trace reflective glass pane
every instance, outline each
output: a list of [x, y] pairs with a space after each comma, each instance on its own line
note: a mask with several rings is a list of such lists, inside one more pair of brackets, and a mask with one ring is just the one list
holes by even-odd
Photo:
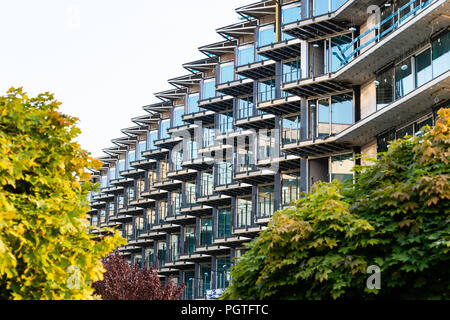
[[353, 122], [353, 98], [351, 94], [342, 94], [338, 95], [332, 96], [332, 133], [336, 134], [342, 131], [350, 126]]
[[301, 20], [301, 4], [299, 3], [294, 3], [296, 4], [287, 5], [282, 7], [282, 25], [287, 24]]
[[275, 30], [274, 25], [269, 25], [271, 26], [265, 26], [260, 28], [259, 31], [258, 46], [260, 47], [271, 44], [276, 42], [275, 35]]
[[216, 95], [215, 87], [216, 83], [215, 84], [215, 79], [209, 79], [203, 81], [202, 94], [202, 99], [206, 99], [215, 97]]
[[376, 87], [377, 95], [376, 93], [377, 101], [377, 110], [378, 110], [393, 102], [394, 100], [394, 70], [391, 68], [377, 75], [376, 79], [376, 83], [377, 89]]
[[329, 0], [314, 0], [314, 16], [317, 16], [325, 14], [329, 12]]
[[247, 197], [243, 198], [238, 198], [237, 201], [237, 228], [244, 228], [251, 225], [252, 200], [251, 197]]
[[354, 165], [353, 156], [352, 154], [345, 154], [331, 157], [331, 180], [335, 179], [342, 182], [353, 182], [353, 174], [352, 170]]
[[253, 63], [255, 60], [254, 46], [252, 45], [246, 45], [238, 48], [238, 66], [244, 65], [246, 64]]
[[396, 99], [402, 97], [410, 92], [414, 89], [414, 80], [411, 63], [411, 59], [409, 59], [396, 66], [395, 70], [396, 88]]
[[184, 123], [182, 119], [182, 117], [184, 114], [184, 107], [178, 107], [174, 109], [173, 114], [173, 123], [172, 127], [176, 127], [184, 125]]
[[219, 79], [219, 83], [223, 83], [230, 82], [234, 80], [234, 64], [232, 63], [224, 63], [226, 64], [221, 64], [219, 67], [219, 75], [220, 73]]
[[450, 32], [448, 32], [444, 35], [443, 35], [434, 41], [432, 47], [433, 53], [432, 57], [433, 61], [433, 76], [436, 77], [441, 74], [449, 70], [450, 68]]
[[253, 106], [254, 108], [253, 101], [253, 97], [249, 97], [247, 98], [243, 98], [238, 100], [238, 119], [244, 118], [248, 117], [253, 116]]
[[159, 139], [164, 139], [169, 138], [169, 135], [167, 131], [170, 127], [170, 120], [168, 119], [166, 120], [161, 121], [160, 126], [160, 135]]
[[337, 36], [331, 38], [331, 72], [335, 72], [344, 66], [352, 60], [353, 56], [349, 56], [349, 54], [352, 50], [352, 48], [346, 49], [352, 41], [352, 37], [350, 33], [345, 35]]
[[151, 131], [149, 135], [148, 136], [148, 150], [153, 150], [157, 149], [154, 144], [155, 141], [158, 140], [158, 132], [156, 131]]
[[331, 0], [331, 11], [335, 11], [341, 7], [347, 0]]
[[187, 113], [188, 114], [195, 113], [200, 111], [198, 105], [199, 98], [199, 94], [193, 94], [188, 96]]
[[329, 136], [330, 134], [330, 111], [329, 100], [327, 99], [323, 99], [318, 101], [317, 118], [317, 135], [318, 137], [322, 137]]
[[431, 55], [431, 50], [427, 48], [427, 50], [420, 54], [415, 57], [416, 82], [416, 86], [419, 87], [432, 79]]
[[298, 80], [301, 78], [301, 66], [300, 61], [298, 58], [297, 60], [289, 62], [285, 62], [282, 67], [283, 69], [283, 82], [290, 82]]
[[274, 211], [274, 186], [273, 184], [271, 185], [263, 186], [259, 187], [258, 198], [258, 209], [259, 217], [268, 217], [272, 215]]
[[231, 209], [229, 208], [222, 208], [218, 210], [218, 238], [230, 237], [231, 233]]

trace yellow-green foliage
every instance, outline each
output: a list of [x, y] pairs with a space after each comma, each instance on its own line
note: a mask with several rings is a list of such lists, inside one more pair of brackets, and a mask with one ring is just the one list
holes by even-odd
[[[312, 192], [302, 196], [296, 205], [275, 213], [267, 229], [249, 245], [249, 249], [231, 271], [232, 282], [223, 295], [223, 299], [356, 299], [373, 298], [396, 299], [449, 299], [450, 283], [450, 109], [440, 109], [436, 127], [424, 129], [425, 134], [417, 137], [407, 137], [392, 143], [388, 151], [370, 166], [356, 166], [356, 184], [345, 186], [337, 182], [316, 184]], [[366, 282], [368, 277], [367, 266], [376, 265], [381, 269], [381, 289], [367, 289]]]
[[6, 95], [0, 97], [0, 299], [93, 299], [93, 291], [91, 283], [102, 279], [104, 272], [100, 259], [126, 241], [115, 233], [96, 242], [88, 233], [89, 227], [87, 216], [89, 205], [87, 198], [88, 191], [97, 189], [89, 180], [90, 176], [86, 168], [99, 168], [100, 163], [92, 158], [74, 140], [81, 131], [75, 126], [78, 119], [61, 114], [58, 110], [60, 103], [49, 93], [41, 94], [34, 98], [30, 98], [20, 89], [9, 89]]

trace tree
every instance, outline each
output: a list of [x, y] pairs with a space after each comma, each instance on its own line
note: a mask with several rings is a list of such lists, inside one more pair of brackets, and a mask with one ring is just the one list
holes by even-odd
[[17, 89], [12, 88], [5, 95], [0, 97], [0, 294], [2, 299], [92, 299], [94, 290], [91, 285], [93, 281], [101, 280], [104, 272], [100, 259], [126, 241], [116, 233], [96, 241], [88, 234], [89, 226], [87, 215], [89, 204], [87, 197], [88, 192], [98, 189], [89, 180], [88, 168], [98, 169], [101, 163], [93, 159], [74, 140], [80, 132], [76, 125], [78, 119], [59, 113], [58, 108], [61, 103], [55, 100], [53, 95], [49, 93], [40, 94], [34, 98], [28, 98], [21, 88]]
[[113, 255], [109, 256], [103, 260], [103, 264], [106, 271], [104, 275], [104, 280], [94, 283], [94, 287], [97, 294], [101, 296], [103, 300], [178, 300], [184, 289], [184, 284], [177, 286], [171, 278], [163, 287], [158, 276], [158, 272], [151, 266], [149, 270], [146, 266], [140, 269], [138, 265], [129, 265], [127, 261], [121, 257], [117, 250]]
[[[356, 183], [345, 185], [337, 182], [316, 184], [312, 192], [303, 195], [296, 205], [275, 213], [267, 229], [249, 245], [249, 249], [231, 270], [232, 282], [223, 295], [223, 299], [371, 299], [379, 298], [412, 299], [449, 299], [450, 285], [450, 183], [449, 178], [450, 148], [450, 109], [441, 109], [435, 128], [426, 127], [424, 135], [393, 141], [387, 152], [383, 154], [369, 166], [355, 166]], [[367, 286], [369, 265], [380, 267], [381, 289]]]

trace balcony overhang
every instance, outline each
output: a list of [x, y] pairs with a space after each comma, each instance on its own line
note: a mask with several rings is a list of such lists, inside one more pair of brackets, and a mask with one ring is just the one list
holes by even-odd
[[[153, 240], [162, 240], [166, 239], [166, 237], [167, 233], [165, 231], [157, 230], [150, 230], [147, 235], [146, 237]], [[152, 227], [153, 229], [153, 226]]]
[[221, 155], [226, 157], [227, 153], [232, 153], [233, 147], [233, 145], [232, 145], [221, 143], [199, 149], [198, 149], [197, 153], [202, 156], [207, 158], [216, 156], [216, 154], [223, 154]]
[[173, 191], [181, 188], [182, 182], [178, 180], [170, 179], [168, 179], [161, 182], [154, 183], [153, 186], [155, 188], [164, 190], [169, 191]]
[[268, 159], [258, 160], [257, 165], [259, 167], [270, 167], [275, 165], [279, 167], [280, 170], [285, 170], [298, 169], [300, 168], [300, 164], [301, 158], [295, 155], [289, 155], [287, 154], [282, 156]]
[[183, 139], [182, 137], [174, 136], [175, 137], [171, 137], [163, 139], [156, 140], [154, 143], [155, 146], [159, 148], [172, 149], [177, 145], [181, 143], [182, 143]]
[[159, 149], [144, 151], [146, 152], [142, 152], [142, 156], [152, 160], [163, 160], [167, 158], [169, 153], [169, 151], [168, 149], [164, 149], [158, 148]]
[[366, 12], [370, 5], [381, 5], [385, 0], [349, 0], [340, 7], [336, 11], [323, 15], [301, 20], [288, 24], [282, 26], [282, 32], [303, 40], [309, 40], [335, 34], [347, 30], [351, 26], [359, 26], [365, 23], [370, 15]]
[[150, 115], [146, 115], [137, 117], [131, 119], [131, 121], [137, 124], [142, 126], [146, 126], [153, 125], [158, 123], [160, 118], [159, 119], [159, 114], [148, 114]]
[[187, 89], [185, 88], [180, 88], [182, 89], [176, 88], [178, 89], [172, 89], [164, 91], [157, 93], [153, 94], [158, 98], [160, 99], [174, 100], [184, 99], [187, 93]]
[[265, 183], [273, 182], [275, 177], [276, 172], [268, 169], [260, 168], [262, 169], [258, 169], [249, 171], [235, 173], [234, 179], [241, 182], [252, 185], [264, 184]]
[[336, 143], [333, 137], [331, 136], [326, 138], [313, 140], [300, 141], [296, 143], [287, 144], [283, 146], [282, 151], [287, 154], [291, 154], [296, 155], [300, 157], [310, 157], [323, 156], [339, 152], [347, 151], [352, 150], [350, 146], [346, 144], [340, 143]]
[[202, 74], [200, 73], [193, 73], [195, 74], [191, 74], [175, 78], [168, 80], [169, 83], [174, 86], [181, 89], [184, 88], [189, 88], [195, 86], [199, 86], [202, 79]]
[[243, 243], [247, 243], [252, 239], [239, 235], [232, 235], [224, 238], [214, 239], [213, 242], [214, 245], [217, 245], [230, 248], [234, 248], [242, 246]]
[[201, 100], [198, 103], [199, 107], [208, 110], [216, 112], [231, 110], [233, 107], [233, 96], [227, 95], [223, 96], [219, 96]]
[[130, 205], [141, 208], [149, 208], [154, 207], [156, 203], [155, 200], [151, 199], [140, 199], [136, 200], [130, 201]]
[[343, 143], [355, 146], [362, 146], [368, 143], [378, 135], [389, 129], [397, 127], [414, 120], [431, 111], [435, 101], [444, 102], [450, 99], [450, 71], [448, 71], [416, 89], [392, 103], [366, 117], [355, 124], [336, 135], [334, 139], [336, 143]]
[[300, 112], [300, 106], [301, 98], [298, 96], [292, 95], [286, 97], [262, 102], [258, 102], [257, 109], [261, 111], [279, 116], [281, 116]]
[[245, 129], [265, 129], [263, 128], [271, 129], [275, 128], [275, 119], [276, 119], [275, 115], [271, 114], [261, 114], [259, 115], [235, 120], [235, 126], [238, 127]]
[[184, 182], [189, 181], [195, 180], [197, 176], [197, 171], [192, 169], [181, 169], [183, 170], [171, 171], [173, 172], [168, 172], [167, 177], [171, 179], [174, 179], [179, 180]]
[[183, 208], [180, 209], [180, 212], [184, 214], [188, 214], [195, 217], [200, 216], [211, 214], [212, 214], [212, 209], [214, 209], [210, 206], [200, 204], [200, 205], [191, 206]]
[[106, 193], [117, 194], [122, 193], [124, 189], [123, 186], [112, 186], [105, 188], [101, 189], [101, 192]]
[[255, 80], [257, 80], [265, 78], [274, 77], [276, 72], [275, 67], [276, 64], [274, 60], [264, 60], [236, 67], [236, 73], [242, 76]]
[[198, 262], [211, 261], [211, 255], [202, 253], [187, 253], [180, 255], [179, 259], [182, 260], [186, 260], [194, 262]]
[[205, 54], [206, 55], [213, 55], [220, 56], [228, 54], [234, 54], [234, 51], [237, 45], [237, 41], [235, 40], [227, 40], [219, 42], [208, 45], [203, 46], [199, 48], [199, 51]]
[[172, 274], [176, 274], [181, 270], [190, 269], [194, 267], [196, 263], [188, 261], [178, 260], [177, 261], [167, 262], [165, 264], [163, 269], [159, 270], [160, 275], [161, 274], [168, 274], [166, 275]]
[[153, 224], [151, 231], [162, 231], [170, 233], [170, 232], [177, 231], [180, 229], [180, 226], [178, 225], [166, 222], [158, 224], [154, 225]]
[[318, 97], [339, 92], [347, 91], [352, 89], [352, 85], [348, 82], [341, 81], [335, 80], [333, 74], [327, 74], [320, 76], [307, 79], [284, 83], [282, 85], [282, 90], [298, 96], [304, 98], [309, 98]]
[[123, 178], [115, 179], [110, 181], [110, 184], [117, 186], [128, 186], [133, 184], [134, 182], [134, 180], [130, 178], [124, 177]]
[[172, 135], [172, 134], [176, 136], [182, 136], [182, 135], [187, 133], [192, 134], [198, 126], [194, 124], [186, 124], [188, 125], [184, 125], [171, 128], [167, 130], [168, 133]]
[[[379, 69], [393, 62], [393, 59], [404, 53], [414, 49], [417, 45], [428, 41], [432, 30], [438, 31], [443, 28], [449, 26], [448, 19], [443, 16], [450, 16], [450, 1], [440, 0], [429, 5], [406, 21], [380, 41], [371, 46], [364, 48], [360, 54], [336, 72], [325, 76], [330, 81], [349, 83], [356, 85], [363, 84], [371, 80]], [[316, 82], [325, 77], [324, 76], [317, 78]], [[300, 85], [304, 82], [300, 80]]]
[[200, 122], [203, 124], [214, 124], [215, 112], [213, 111], [207, 110], [203, 110], [205, 111], [200, 111], [195, 113], [187, 114], [183, 116], [183, 121], [186, 122], [191, 123]]
[[217, 140], [215, 141], [222, 140], [228, 141], [231, 139], [242, 137], [248, 137], [252, 136], [255, 132], [251, 130], [245, 130], [239, 129], [239, 130], [223, 133], [216, 135], [215, 139]]
[[205, 170], [210, 169], [213, 167], [214, 163], [214, 158], [208, 157], [199, 157], [201, 158], [192, 159], [185, 161], [182, 162], [182, 167], [189, 169], [191, 169], [201, 171]]
[[133, 219], [133, 215], [132, 214], [124, 213], [119, 213], [115, 216], [109, 217], [109, 220], [115, 222], [124, 222], [131, 221]]
[[114, 195], [109, 193], [103, 193], [103, 192], [98, 195], [95, 196], [91, 199], [94, 201], [107, 201], [113, 199], [114, 199]]
[[156, 103], [149, 105], [143, 107], [144, 110], [153, 114], [153, 113], [157, 113], [157, 114], [170, 111], [173, 105], [171, 101], [165, 101], [157, 103]]
[[212, 244], [212, 245], [202, 247], [198, 247], [195, 249], [195, 253], [204, 253], [210, 255], [215, 255], [223, 253], [229, 252], [230, 248], [222, 245], [216, 245]]
[[231, 25], [216, 29], [216, 32], [222, 36], [227, 39], [231, 39], [233, 38], [238, 39], [245, 36], [253, 36], [258, 23], [257, 19], [252, 19], [247, 21], [236, 23]]
[[301, 40], [296, 38], [294, 39], [286, 40], [260, 47], [257, 48], [257, 54], [273, 60], [278, 61], [298, 57], [301, 55]]
[[242, 79], [216, 85], [216, 90], [230, 96], [236, 97], [253, 94], [253, 89], [254, 81], [255, 80], [251, 79], [246, 78], [248, 79]]
[[183, 64], [183, 67], [193, 73], [196, 71], [199, 72], [204, 72], [213, 71], [215, 68], [219, 60], [217, 57], [210, 57], [203, 59], [199, 60], [188, 63]]
[[251, 194], [252, 190], [252, 185], [244, 183], [238, 182], [227, 185], [218, 186], [213, 190], [216, 192], [220, 194], [231, 196], [245, 195]]
[[157, 200], [167, 199], [168, 195], [168, 193], [166, 190], [152, 189], [151, 190], [144, 192], [140, 195], [142, 196], [150, 199]]
[[150, 159], [145, 159], [136, 161], [130, 163], [131, 166], [137, 169], [141, 169], [146, 170], [154, 168], [156, 168], [156, 164], [157, 164], [156, 160]]
[[132, 178], [137, 177], [141, 177], [145, 176], [145, 171], [137, 168], [133, 168], [133, 169], [126, 170], [119, 172], [120, 175], [124, 177], [130, 177]]
[[236, 9], [236, 12], [244, 18], [248, 19], [248, 17], [259, 18], [269, 15], [275, 15], [276, 11], [276, 1], [270, 0], [266, 1], [261, 1], [251, 4], [240, 7]]
[[192, 215], [184, 214], [181, 214], [177, 215], [169, 217], [166, 218], [166, 221], [173, 224], [182, 225], [190, 224], [195, 223], [196, 217]]
[[259, 234], [267, 228], [267, 227], [260, 225], [258, 226], [250, 226], [250, 227], [234, 229], [233, 232], [234, 235], [243, 236], [251, 239], [256, 237], [260, 235]]
[[122, 215], [134, 215], [143, 213], [143, 208], [132, 206], [128, 206], [128, 207], [118, 210], [118, 217]]
[[225, 206], [226, 205], [231, 205], [231, 198], [230, 196], [222, 195], [211, 195], [207, 196], [199, 197], [197, 199], [197, 203], [202, 204], [213, 207]]
[[97, 208], [95, 209], [105, 208], [106, 206], [106, 202], [102, 201], [94, 201], [90, 203], [91, 208]]

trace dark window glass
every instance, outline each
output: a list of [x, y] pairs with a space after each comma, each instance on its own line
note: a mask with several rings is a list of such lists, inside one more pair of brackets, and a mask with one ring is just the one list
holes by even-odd
[[377, 100], [377, 110], [378, 110], [393, 102], [394, 100], [394, 72], [393, 68], [389, 68], [389, 69], [377, 75], [377, 92], [376, 96]]

